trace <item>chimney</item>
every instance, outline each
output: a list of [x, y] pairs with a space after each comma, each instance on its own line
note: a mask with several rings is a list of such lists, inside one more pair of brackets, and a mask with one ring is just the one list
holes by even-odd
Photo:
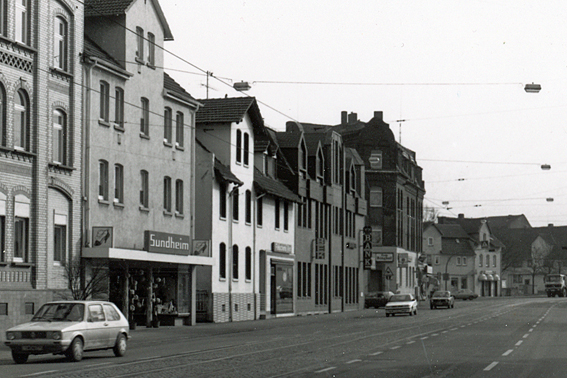
[[464, 219], [465, 217], [463, 213], [459, 213], [458, 215], [458, 219]]
[[357, 114], [358, 113], [351, 112], [348, 116], [348, 121], [349, 125], [350, 123], [354, 123], [358, 121]]
[[550, 227], [554, 227], [554, 224], [553, 223], [549, 223], [548, 226], [548, 227], [552, 228]]
[[348, 114], [347, 111], [342, 111], [341, 114], [341, 125], [346, 125], [347, 123], [348, 118]]
[[383, 121], [383, 111], [374, 111], [374, 118], [380, 121]]

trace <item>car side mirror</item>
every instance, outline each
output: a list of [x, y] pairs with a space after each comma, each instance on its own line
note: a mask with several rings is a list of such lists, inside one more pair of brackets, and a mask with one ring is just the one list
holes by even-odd
[[91, 316], [90, 315], [87, 319], [87, 322], [93, 322], [93, 320]]

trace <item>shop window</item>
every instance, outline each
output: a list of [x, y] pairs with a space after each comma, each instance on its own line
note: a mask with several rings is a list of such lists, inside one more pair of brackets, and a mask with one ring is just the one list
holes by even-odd
[[263, 224], [263, 197], [261, 197], [257, 199], [257, 224], [258, 226], [262, 226]]
[[29, 99], [27, 94], [23, 89], [19, 89], [14, 100], [14, 148], [26, 151], [31, 151], [30, 136], [30, 114]]
[[168, 107], [166, 107], [164, 111], [164, 144], [169, 145], [173, 144], [172, 143], [172, 109]]
[[225, 219], [226, 219], [227, 205], [227, 188], [225, 183], [220, 183], [219, 186], [219, 214], [220, 218]]
[[222, 279], [226, 279], [226, 245], [222, 242], [219, 247], [219, 277]]
[[53, 115], [53, 133], [52, 138], [53, 156], [52, 158], [55, 163], [66, 165], [67, 163], [67, 152], [66, 154], [67, 146], [67, 119], [66, 115], [62, 110], [56, 109]]
[[147, 34], [148, 42], [148, 63], [151, 67], [155, 67], [155, 36], [152, 32]]
[[239, 279], [239, 249], [237, 245], [233, 245], [232, 256], [232, 277], [235, 281]]
[[114, 182], [115, 186], [114, 195], [114, 203], [120, 204], [124, 204], [124, 167], [120, 164], [115, 164], [115, 178]]
[[279, 198], [275, 198], [274, 212], [275, 216], [275, 229], [279, 229], [280, 227], [280, 200]]
[[164, 192], [164, 204], [163, 204], [165, 212], [171, 213], [172, 207], [172, 181], [171, 177], [165, 176], [164, 179], [163, 194]]
[[15, 10], [16, 14], [15, 21], [15, 41], [28, 45], [29, 43], [29, 16], [30, 12], [29, 5], [29, 0], [17, 0]]
[[237, 163], [241, 163], [242, 159], [242, 133], [240, 129], [237, 129], [236, 132], [236, 161]]
[[54, 61], [53, 63], [55, 67], [65, 71], [67, 71], [68, 30], [67, 21], [63, 17], [59, 16], [55, 18], [54, 33], [54, 55], [53, 57]]
[[246, 247], [245, 254], [245, 268], [246, 280], [251, 280], [252, 278], [252, 252], [250, 247]]
[[181, 112], [177, 112], [176, 117], [176, 147], [184, 148], [184, 114]]
[[109, 112], [110, 92], [109, 94], [110, 89], [109, 84], [105, 81], [100, 81], [100, 109], [99, 120], [105, 122], [109, 122]]
[[149, 100], [146, 98], [141, 98], [141, 113], [142, 111], [140, 122], [140, 131], [141, 135], [145, 137], [149, 137], [149, 121], [150, 109]]
[[108, 162], [105, 160], [99, 160], [99, 188], [98, 199], [102, 201], [108, 201], [109, 189], [109, 173]]

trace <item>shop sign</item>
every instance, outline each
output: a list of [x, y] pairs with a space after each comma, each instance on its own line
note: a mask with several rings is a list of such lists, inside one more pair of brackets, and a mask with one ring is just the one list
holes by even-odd
[[372, 269], [372, 232], [372, 228], [367, 226], [368, 227], [364, 227], [362, 239], [363, 243], [363, 253], [364, 269]]
[[191, 240], [189, 236], [152, 231], [146, 230], [144, 233], [144, 250], [151, 252], [184, 255], [190, 255], [191, 251]]
[[192, 255], [195, 256], [199, 256], [210, 257], [212, 256], [211, 251], [210, 244], [210, 240], [193, 240], [193, 250]]
[[112, 248], [113, 244], [113, 227], [92, 227], [92, 247], [103, 247]]
[[314, 258], [317, 259], [325, 259], [325, 245], [326, 239], [322, 238], [316, 238], [315, 241], [314, 254]]
[[408, 254], [406, 253], [399, 253], [398, 256], [398, 266], [403, 267], [407, 267], [408, 265]]
[[273, 242], [272, 243], [272, 251], [274, 252], [290, 254], [292, 253], [292, 245], [288, 244]]
[[394, 254], [392, 253], [374, 253], [374, 258], [376, 262], [393, 262], [394, 260]]

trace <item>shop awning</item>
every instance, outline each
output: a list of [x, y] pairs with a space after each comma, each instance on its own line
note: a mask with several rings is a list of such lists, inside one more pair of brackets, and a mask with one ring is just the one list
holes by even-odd
[[149, 252], [145, 251], [103, 247], [97, 247], [93, 248], [84, 248], [81, 257], [88, 258], [110, 259], [154, 262], [189, 265], [199, 265], [212, 266], [214, 262], [212, 257], [188, 255], [180, 255], [163, 253]]
[[486, 274], [487, 280], [488, 281], [495, 281], [493, 276], [490, 274]]
[[223, 165], [218, 159], [215, 159], [214, 165], [215, 171], [218, 177], [227, 182], [232, 183], [238, 185], [243, 185], [243, 182], [238, 179], [230, 170], [227, 166]]
[[498, 274], [494, 274], [496, 275], [493, 275], [495, 281], [500, 281], [500, 278]]
[[487, 281], [488, 279], [487, 280], [487, 275], [485, 274], [480, 274], [478, 278], [479, 281]]

